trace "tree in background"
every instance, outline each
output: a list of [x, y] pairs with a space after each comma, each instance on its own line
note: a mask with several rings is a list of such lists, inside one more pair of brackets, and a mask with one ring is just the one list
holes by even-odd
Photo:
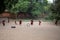
[[48, 3], [47, 0], [36, 0], [36, 3], [35, 1], [34, 6], [32, 10], [32, 14], [37, 16], [42, 14], [46, 12], [47, 12], [47, 7]]
[[4, 0], [0, 0], [0, 13], [2, 13], [5, 9], [5, 7]]
[[55, 19], [56, 19], [55, 25], [56, 24], [57, 24], [60, 19], [60, 0], [54, 0], [56, 1], [52, 4], [51, 8], [53, 17], [52, 15], [52, 17]]
[[15, 4], [19, 1], [17, 0], [4, 0], [4, 3], [6, 8], [4, 9], [10, 10], [13, 6], [14, 8]]
[[[3, 5], [3, 8], [1, 5], [0, 7], [1, 9], [0, 10], [8, 10], [8, 11], [17, 15], [19, 11], [20, 12], [25, 12], [30, 14], [32, 18], [33, 17], [36, 16], [36, 17], [41, 14], [44, 13], [46, 13], [48, 9], [47, 7], [48, 3], [47, 0], [5, 0], [1, 1]], [[0, 2], [0, 4], [1, 4], [1, 3]], [[4, 7], [4, 6], [5, 6], [6, 7]]]

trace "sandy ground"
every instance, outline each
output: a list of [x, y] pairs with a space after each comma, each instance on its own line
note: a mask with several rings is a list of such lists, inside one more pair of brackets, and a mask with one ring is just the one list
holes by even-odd
[[[60, 40], [60, 27], [55, 25], [51, 22], [42, 22], [40, 26], [39, 27], [38, 22], [34, 22], [34, 25], [30, 25], [29, 23], [31, 22], [23, 22], [23, 24], [22, 25], [16, 24], [18, 25], [15, 25], [14, 21], [9, 22], [11, 23], [6, 23], [6, 25], [4, 27], [1, 23], [0, 26], [0, 40]], [[15, 28], [11, 28], [11, 26], [15, 26], [17, 27]], [[17, 22], [18, 24], [18, 21]]]

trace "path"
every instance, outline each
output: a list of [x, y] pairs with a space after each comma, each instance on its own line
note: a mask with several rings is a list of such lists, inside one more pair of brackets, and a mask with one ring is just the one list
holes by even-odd
[[[0, 40], [60, 40], [60, 27], [53, 24], [53, 23], [50, 22], [42, 22], [40, 26], [38, 25], [38, 22], [34, 22], [34, 25], [32, 26], [31, 25], [29, 26], [29, 24], [27, 25], [27, 23], [29, 23], [29, 22], [23, 22], [23, 24], [21, 26], [20, 25], [16, 25], [14, 24], [14, 21], [12, 21], [13, 22], [7, 23], [7, 25], [4, 27], [0, 24]], [[11, 24], [13, 27], [14, 25], [16, 26], [16, 28], [11, 28]], [[18, 22], [17, 22], [18, 23]], [[29, 26], [29, 27], [28, 26]]]

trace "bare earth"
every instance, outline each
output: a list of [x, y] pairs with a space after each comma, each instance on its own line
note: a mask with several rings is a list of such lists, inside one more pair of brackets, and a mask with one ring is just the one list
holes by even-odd
[[[19, 25], [18, 20], [17, 22], [18, 24], [16, 25], [15, 25], [14, 21], [9, 22], [11, 23], [6, 23], [6, 26], [2, 26], [4, 25], [0, 24], [0, 40], [60, 40], [60, 27], [55, 25], [51, 22], [43, 22], [43, 20], [40, 26], [39, 27], [38, 22], [34, 22], [34, 25], [31, 26], [29, 23], [30, 22], [23, 22], [23, 24], [21, 25]], [[15, 26], [17, 27], [15, 28], [11, 28], [11, 26]]]

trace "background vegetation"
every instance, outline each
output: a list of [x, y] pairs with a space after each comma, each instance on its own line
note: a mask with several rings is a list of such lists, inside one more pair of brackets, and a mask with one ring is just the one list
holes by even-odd
[[[52, 3], [48, 3], [48, 1], [46, 0], [1, 0], [0, 3], [0, 13], [4, 12], [5, 10], [9, 10], [8, 11], [17, 15], [19, 12], [22, 12], [26, 14], [30, 14], [32, 18], [33, 17], [39, 18], [37, 17], [41, 18], [48, 19], [50, 20], [55, 19], [56, 21], [56, 22], [60, 20], [60, 0], [56, 0]], [[1, 4], [2, 4], [2, 5], [1, 6]]]

